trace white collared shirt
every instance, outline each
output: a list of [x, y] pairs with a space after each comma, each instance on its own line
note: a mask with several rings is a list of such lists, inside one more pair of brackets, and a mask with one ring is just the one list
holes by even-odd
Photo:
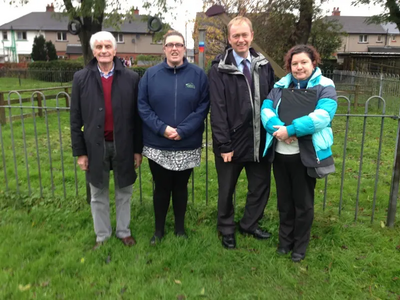
[[[234, 57], [239, 70], [242, 72], [243, 72], [243, 67], [244, 69], [242, 62], [244, 58], [240, 56], [233, 50], [233, 55]], [[251, 56], [250, 51], [248, 51], [248, 55], [246, 59], [246, 63], [250, 71], [251, 69]]]
[[113, 66], [111, 70], [106, 74], [103, 72], [101, 70], [99, 66], [98, 64], [97, 66], [100, 73], [100, 77], [105, 77], [103, 78], [107, 79], [112, 76], [113, 76], [114, 72], [114, 64], [113, 62]]

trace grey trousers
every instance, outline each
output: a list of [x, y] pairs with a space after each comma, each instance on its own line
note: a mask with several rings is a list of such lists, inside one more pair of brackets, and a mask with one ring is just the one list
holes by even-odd
[[130, 214], [130, 201], [132, 194], [132, 190], [133, 184], [123, 188], [119, 188], [117, 180], [117, 162], [115, 158], [114, 142], [105, 142], [105, 153], [103, 163], [103, 188], [100, 189], [90, 184], [91, 198], [91, 209], [94, 225], [94, 229], [96, 236], [96, 241], [101, 242], [106, 240], [111, 237], [112, 231], [110, 220], [110, 209], [109, 186], [110, 169], [113, 165], [113, 170], [115, 189], [116, 215], [116, 236], [119, 238], [124, 238], [132, 235], [129, 228], [131, 215]]

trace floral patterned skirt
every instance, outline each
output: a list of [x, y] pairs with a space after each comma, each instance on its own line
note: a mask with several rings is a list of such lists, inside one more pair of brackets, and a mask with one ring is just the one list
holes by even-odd
[[200, 165], [201, 159], [201, 147], [193, 150], [171, 151], [156, 149], [150, 147], [144, 146], [143, 151], [143, 155], [149, 159], [150, 159], [166, 169], [174, 171], [181, 171], [194, 168]]

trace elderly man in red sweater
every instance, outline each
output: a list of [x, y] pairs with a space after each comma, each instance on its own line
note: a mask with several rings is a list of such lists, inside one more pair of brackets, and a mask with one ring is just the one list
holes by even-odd
[[101, 246], [112, 234], [109, 203], [109, 180], [110, 170], [113, 170], [115, 189], [116, 213], [116, 236], [127, 246], [131, 246], [136, 243], [130, 232], [130, 201], [132, 194], [132, 188], [137, 176], [135, 170], [142, 162], [142, 151], [143, 145], [141, 120], [138, 114], [137, 105], [138, 86], [139, 78], [138, 74], [124, 67], [120, 60], [116, 56], [116, 40], [110, 32], [102, 31], [93, 35], [90, 40], [90, 44], [94, 58], [84, 69], [75, 73], [73, 81], [70, 118], [73, 155], [78, 157], [78, 165], [86, 174], [86, 178], [90, 184], [91, 196], [91, 208], [96, 238], [95, 250]]

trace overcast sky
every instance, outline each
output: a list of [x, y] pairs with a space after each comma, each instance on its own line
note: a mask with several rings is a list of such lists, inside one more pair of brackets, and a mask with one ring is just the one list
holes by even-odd
[[[192, 20], [194, 20], [197, 12], [202, 11], [202, 0], [184, 0], [182, 5], [181, 5], [174, 11], [175, 15], [175, 19], [170, 15], [166, 16], [167, 21], [171, 24], [173, 28], [185, 34], [185, 22], [187, 25], [187, 32], [188, 48], [193, 48], [193, 42], [192, 38], [193, 24]], [[51, 2], [58, 2], [53, 0], [30, 0], [28, 4], [17, 8], [9, 5], [9, 0], [0, 0], [0, 7], [1, 15], [0, 24], [4, 24], [31, 12], [45, 11], [47, 4], [51, 4]], [[341, 15], [354, 16], [370, 16], [382, 12], [382, 8], [380, 6], [366, 5], [355, 7], [351, 6], [351, 0], [329, 0], [322, 6], [327, 15], [331, 14], [333, 7], [340, 7]], [[141, 1], [129, 1], [135, 5], [140, 6]], [[140, 9], [140, 14], [146, 14], [146, 11]]]

